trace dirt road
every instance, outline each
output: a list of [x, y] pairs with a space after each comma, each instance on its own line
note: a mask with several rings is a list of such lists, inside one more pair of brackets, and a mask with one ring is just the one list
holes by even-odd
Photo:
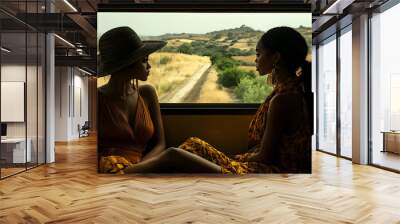
[[206, 63], [199, 68], [185, 83], [177, 88], [169, 94], [166, 95], [160, 99], [160, 102], [171, 103], [177, 103], [190, 102], [190, 98], [194, 98], [192, 90], [198, 88], [198, 85], [201, 85], [201, 82], [205, 82], [204, 81], [207, 76], [208, 72], [211, 67], [211, 63]]

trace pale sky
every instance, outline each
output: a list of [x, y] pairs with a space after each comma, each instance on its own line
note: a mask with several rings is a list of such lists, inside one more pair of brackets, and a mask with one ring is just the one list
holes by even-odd
[[307, 27], [311, 27], [311, 13], [188, 13], [154, 12], [149, 13], [143, 12], [115, 13], [115, 12], [97, 13], [97, 24], [98, 38], [106, 31], [115, 27], [124, 26], [129, 26], [140, 36], [157, 36], [168, 33], [185, 33], [202, 34], [213, 31], [232, 28], [236, 28], [245, 25], [257, 30], [266, 31], [272, 27], [283, 26], [297, 27], [301, 25]]

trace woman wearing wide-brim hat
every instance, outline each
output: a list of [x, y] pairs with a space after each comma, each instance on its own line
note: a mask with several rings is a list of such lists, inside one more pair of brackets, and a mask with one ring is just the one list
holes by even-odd
[[[155, 89], [149, 85], [138, 86], [138, 80], [146, 81], [151, 67], [148, 61], [148, 55], [162, 48], [166, 43], [162, 41], [141, 41], [138, 35], [130, 27], [118, 27], [108, 31], [101, 36], [99, 43], [98, 77], [111, 75], [108, 83], [98, 89], [98, 168], [101, 173], [124, 173], [127, 167], [131, 167], [135, 164], [142, 164], [140, 170], [135, 169], [135, 173], [141, 170], [151, 170], [155, 172], [171, 172], [172, 168], [168, 164], [174, 164], [184, 168], [184, 172], [220, 172], [220, 167], [196, 155], [174, 148], [165, 149], [166, 145], [158, 98]], [[179, 155], [171, 157], [178, 150]]]

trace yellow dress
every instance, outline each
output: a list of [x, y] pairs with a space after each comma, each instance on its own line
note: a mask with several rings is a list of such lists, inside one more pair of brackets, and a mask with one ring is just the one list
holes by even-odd
[[244, 162], [230, 158], [206, 142], [196, 137], [192, 137], [187, 139], [184, 143], [179, 146], [179, 148], [183, 149], [189, 152], [193, 153], [214, 163], [220, 166], [222, 173], [235, 174], [260, 173], [266, 173], [279, 172], [278, 167], [271, 166], [267, 166], [261, 163], [253, 162]]

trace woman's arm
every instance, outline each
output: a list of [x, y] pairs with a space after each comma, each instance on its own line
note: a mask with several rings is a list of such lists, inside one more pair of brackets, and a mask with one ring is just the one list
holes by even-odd
[[142, 85], [139, 90], [141, 95], [144, 99], [148, 106], [148, 107], [154, 127], [154, 133], [152, 138], [150, 141], [152, 147], [150, 151], [143, 157], [143, 161], [158, 155], [165, 150], [166, 144], [164, 131], [158, 99], [155, 88], [149, 85]]
[[290, 96], [285, 94], [280, 94], [282, 95], [277, 95], [271, 99], [270, 104], [267, 115], [266, 124], [262, 140], [261, 141], [260, 150], [256, 153], [247, 158], [247, 161], [253, 161], [262, 162], [266, 164], [272, 164], [277, 161], [273, 161], [275, 151], [278, 147], [278, 143], [283, 133], [283, 129], [287, 124], [292, 113], [293, 109], [293, 101]]

